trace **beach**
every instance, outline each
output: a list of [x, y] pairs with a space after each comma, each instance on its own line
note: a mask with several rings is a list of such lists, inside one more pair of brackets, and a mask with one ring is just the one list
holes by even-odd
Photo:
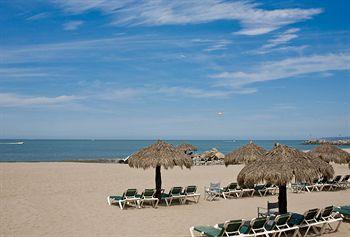
[[[120, 210], [118, 206], [109, 206], [106, 199], [108, 195], [120, 194], [128, 188], [137, 188], [141, 193], [144, 188], [154, 188], [154, 169], [132, 169], [128, 165], [114, 164], [106, 164], [47, 162], [41, 163], [0, 163], [0, 178], [1, 182], [0, 205], [1, 220], [0, 236], [167, 236], [189, 236], [189, 230], [190, 226], [208, 224], [213, 225], [231, 219], [250, 219], [257, 216], [257, 206], [266, 207], [266, 201], [277, 202], [277, 196], [246, 198], [208, 202], [201, 197], [200, 202], [196, 204], [165, 207], [161, 206], [156, 209], [150, 208]], [[237, 175], [243, 165], [228, 166], [219, 165], [215, 166], [200, 166], [189, 169], [176, 168], [162, 171], [163, 186], [167, 191], [173, 186], [197, 185], [200, 192], [203, 196], [203, 187], [207, 185], [212, 181], [218, 181], [225, 185], [236, 180]], [[329, 205], [349, 205], [350, 189], [341, 191], [304, 193], [300, 194], [288, 193], [288, 210], [301, 213], [311, 208], [322, 208]], [[350, 223], [342, 223], [339, 231], [327, 236], [341, 237], [350, 235]], [[335, 174], [349, 174], [349, 166], [334, 164]]]

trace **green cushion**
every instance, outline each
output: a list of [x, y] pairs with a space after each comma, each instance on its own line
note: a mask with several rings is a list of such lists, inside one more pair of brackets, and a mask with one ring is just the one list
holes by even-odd
[[242, 226], [239, 231], [240, 231], [241, 234], [248, 234], [250, 230], [250, 229], [249, 225], [246, 225], [246, 224]]
[[116, 201], [123, 200], [123, 197], [121, 196], [110, 196], [110, 198], [116, 200]]
[[340, 208], [337, 208], [334, 210], [346, 216], [350, 216], [350, 206], [341, 206]]
[[161, 199], [167, 198], [170, 197], [169, 194], [163, 193], [161, 195]]
[[218, 229], [220, 228], [216, 228], [209, 226], [197, 226], [193, 228], [197, 231], [205, 234], [205, 236], [212, 237], [218, 237], [222, 236], [223, 232], [223, 230], [222, 228]]

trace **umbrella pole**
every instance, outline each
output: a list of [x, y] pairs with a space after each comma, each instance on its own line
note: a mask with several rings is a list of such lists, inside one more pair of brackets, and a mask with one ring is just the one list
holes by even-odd
[[161, 193], [161, 183], [162, 185], [161, 178], [161, 166], [156, 166], [155, 182], [156, 184], [156, 192], [155, 196], [159, 199], [160, 199]]
[[279, 214], [283, 214], [287, 213], [287, 189], [286, 185], [280, 185], [279, 188], [279, 194], [278, 198], [279, 208]]

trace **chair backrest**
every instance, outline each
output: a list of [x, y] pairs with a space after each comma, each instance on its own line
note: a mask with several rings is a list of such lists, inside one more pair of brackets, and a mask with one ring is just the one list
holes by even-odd
[[329, 217], [332, 213], [334, 208], [333, 206], [329, 206], [324, 208], [320, 211], [320, 213], [319, 217], [325, 217], [323, 218]]
[[326, 177], [322, 177], [324, 178], [320, 178], [322, 179], [318, 182], [322, 183], [326, 183], [328, 180], [328, 178]]
[[291, 214], [279, 214], [281, 215], [277, 215], [275, 219], [275, 222], [277, 226], [281, 226], [287, 224], [290, 218], [291, 218]]
[[210, 188], [209, 186], [210, 191], [220, 191], [220, 182], [216, 183], [210, 183]]
[[277, 202], [269, 202], [268, 200], [267, 205], [267, 210], [268, 214], [269, 214], [275, 211], [278, 212], [279, 207], [279, 203]]
[[135, 197], [137, 193], [137, 189], [127, 189], [125, 193], [124, 192], [124, 197]]
[[176, 195], [180, 195], [182, 192], [182, 187], [173, 187], [170, 191], [170, 193], [169, 194], [173, 196]]
[[259, 217], [261, 218], [256, 218], [252, 219], [251, 224], [251, 228], [255, 230], [258, 229], [260, 229], [264, 227], [267, 221], [267, 217]]
[[196, 192], [197, 188], [197, 186], [193, 185], [189, 186], [187, 186], [184, 191], [184, 193], [188, 194], [192, 194]]
[[341, 180], [342, 176], [341, 175], [337, 175], [333, 180], [333, 182], [339, 182]]
[[232, 183], [230, 183], [228, 187], [229, 190], [235, 190], [237, 188], [238, 184], [234, 182]]
[[319, 211], [319, 209], [315, 208], [316, 209], [311, 209], [305, 212], [304, 214], [304, 218], [306, 221], [310, 220], [315, 219]]
[[350, 176], [350, 175], [345, 175], [342, 180], [342, 182], [345, 182], [349, 180]]
[[156, 190], [154, 189], [145, 189], [142, 196], [145, 197], [154, 197]]
[[296, 213], [292, 213], [292, 214], [288, 222], [288, 225], [292, 227], [293, 226], [297, 226], [301, 224], [304, 220], [304, 215], [303, 215]]
[[230, 236], [231, 232], [232, 234], [234, 233], [238, 233], [240, 229], [244, 222], [244, 220], [240, 219], [242, 220], [233, 220], [227, 221], [224, 223], [224, 227], [226, 234]]

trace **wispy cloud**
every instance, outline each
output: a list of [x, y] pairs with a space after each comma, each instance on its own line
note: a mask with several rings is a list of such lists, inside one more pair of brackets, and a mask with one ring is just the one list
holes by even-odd
[[345, 53], [343, 54], [336, 54], [318, 55], [303, 57], [291, 58], [280, 61], [266, 62], [256, 67], [251, 71], [245, 71], [225, 72], [211, 76], [222, 80], [218, 84], [218, 86], [230, 86], [234, 88], [239, 88], [253, 83], [260, 82], [289, 78], [306, 74], [342, 70], [350, 70], [350, 53]]
[[43, 13], [39, 13], [31, 16], [26, 19], [29, 21], [34, 21], [42, 19], [48, 18], [51, 14], [47, 12], [41, 12]]
[[296, 28], [292, 28], [283, 32], [276, 37], [272, 39], [268, 40], [268, 44], [264, 45], [263, 48], [263, 49], [267, 49], [272, 48], [278, 46], [282, 44], [285, 44], [290, 41], [298, 37], [298, 36], [296, 33], [301, 29]]
[[183, 24], [196, 24], [210, 22], [220, 20], [229, 20], [238, 21], [242, 28], [237, 34], [248, 35], [256, 35], [265, 34], [290, 24], [310, 19], [315, 15], [319, 14], [323, 11], [317, 8], [307, 9], [294, 8], [290, 9], [281, 9], [269, 10], [261, 8], [256, 4], [251, 1], [233, 1], [211, 0], [201, 0], [203, 1], [191, 0], [176, 1], [166, 0], [151, 1], [143, 0], [139, 1], [125, 0], [94, 1], [70, 0], [54, 0], [52, 1], [69, 13], [76, 14], [91, 10], [99, 10], [113, 17], [113, 24], [122, 25], [160, 25]]
[[82, 21], [77, 20], [75, 21], [71, 21], [63, 24], [63, 26], [64, 30], [71, 31], [78, 29], [84, 22]]
[[17, 68], [12, 67], [8, 68], [0, 68], [0, 79], [13, 78], [33, 77], [43, 77], [48, 75], [45, 71], [40, 68]]
[[9, 107], [28, 106], [49, 105], [58, 104], [62, 104], [74, 101], [75, 100], [79, 99], [79, 97], [72, 95], [63, 95], [55, 97], [43, 97], [27, 96], [10, 93], [0, 93], [0, 107]]
[[204, 50], [204, 51], [209, 52], [214, 51], [223, 50], [227, 49], [227, 46], [231, 44], [231, 41], [223, 39], [224, 40], [220, 40], [216, 41], [213, 45], [211, 45], [205, 49]]

